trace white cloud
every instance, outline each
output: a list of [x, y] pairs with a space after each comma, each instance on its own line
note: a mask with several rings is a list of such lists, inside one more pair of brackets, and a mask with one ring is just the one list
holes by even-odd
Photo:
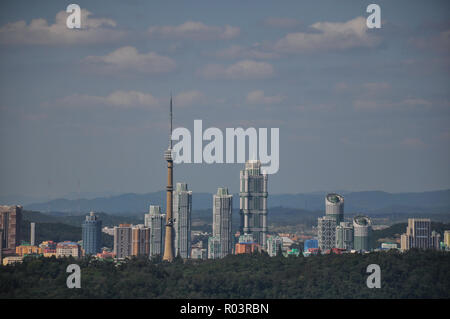
[[[170, 97], [158, 98], [149, 93], [145, 93], [133, 90], [127, 91], [121, 90], [117, 90], [106, 96], [99, 96], [79, 94], [72, 95], [50, 102], [44, 103], [44, 106], [48, 107], [77, 108], [87, 108], [89, 109], [97, 107], [103, 108], [108, 107], [119, 109], [158, 109], [168, 105]], [[174, 105], [177, 107], [183, 107], [204, 104], [206, 98], [204, 94], [197, 90], [181, 92], [174, 97]]]
[[203, 104], [205, 101], [205, 95], [201, 92], [196, 90], [192, 90], [192, 91], [181, 92], [174, 97], [174, 102], [175, 106], [185, 107], [190, 106], [192, 106], [196, 104]]
[[253, 59], [267, 59], [276, 58], [279, 56], [277, 53], [264, 51], [259, 47], [261, 46], [257, 44], [248, 48], [237, 45], [233, 45], [227, 48], [220, 50], [216, 51], [215, 56], [219, 58], [236, 59], [236, 58]]
[[159, 100], [153, 96], [153, 95], [136, 91], [127, 91], [117, 90], [106, 96], [95, 96], [79, 94], [76, 94], [62, 98], [50, 103], [47, 103], [46, 106], [51, 106], [71, 108], [75, 107], [78, 108], [107, 107], [111, 107], [119, 109], [144, 108], [158, 108], [161, 104]]
[[124, 107], [156, 107], [160, 105], [160, 103], [157, 98], [154, 97], [150, 94], [146, 94], [141, 92], [133, 91], [115, 91], [106, 97], [107, 102], [115, 106]]
[[272, 76], [274, 72], [272, 65], [268, 63], [262, 62], [258, 62], [251, 60], [243, 60], [231, 65], [226, 67], [222, 65], [214, 64], [207, 65], [198, 72], [200, 75], [206, 78], [214, 78], [237, 79], [258, 79], [267, 78]]
[[371, 111], [378, 110], [386, 110], [390, 109], [395, 110], [420, 110], [427, 109], [431, 108], [433, 104], [429, 101], [420, 98], [418, 99], [406, 99], [399, 101], [395, 102], [389, 101], [375, 101], [372, 99], [363, 99], [365, 100], [360, 99], [353, 102], [353, 106], [355, 110], [367, 110], [365, 111], [373, 110]]
[[161, 56], [153, 52], [142, 54], [138, 52], [136, 48], [129, 46], [122, 47], [104, 56], [88, 56], [84, 61], [88, 64], [92, 65], [100, 69], [110, 71], [115, 71], [130, 70], [143, 73], [167, 73], [172, 71], [176, 65], [175, 61], [168, 57]]
[[365, 47], [369, 48], [374, 47], [380, 43], [379, 38], [369, 33], [366, 24], [366, 19], [363, 17], [358, 17], [343, 23], [321, 22], [314, 23], [310, 27], [313, 32], [307, 33], [304, 32], [290, 33], [276, 43], [274, 49], [278, 52], [294, 53], [315, 51], [320, 50], [342, 50], [354, 48], [361, 48]]
[[0, 44], [18, 44], [41, 45], [56, 45], [60, 44], [67, 45], [92, 44], [110, 42], [116, 41], [124, 37], [125, 32], [113, 29], [117, 26], [115, 20], [104, 18], [91, 18], [92, 13], [83, 9], [81, 11], [81, 29], [69, 29], [66, 25], [66, 20], [69, 14], [64, 11], [59, 12], [56, 16], [55, 23], [50, 25], [44, 18], [34, 19], [28, 24], [24, 20], [6, 24], [0, 28]]
[[291, 18], [284, 18], [270, 17], [264, 20], [264, 24], [268, 26], [282, 28], [291, 28], [299, 25], [300, 23], [297, 19]]
[[363, 88], [367, 90], [370, 93], [379, 93], [380, 91], [384, 91], [390, 89], [391, 87], [389, 83], [385, 82], [368, 82], [370, 83], [365, 83], [363, 84]]
[[188, 21], [178, 26], [153, 26], [148, 29], [148, 33], [152, 36], [166, 37], [171, 38], [186, 38], [199, 40], [220, 39], [230, 39], [234, 38], [238, 36], [240, 32], [240, 28], [227, 25], [223, 27], [211, 26], [206, 25], [201, 22], [192, 21]]
[[273, 96], [265, 96], [264, 91], [262, 90], [257, 90], [249, 92], [246, 98], [247, 103], [254, 104], [277, 104], [281, 103], [284, 99], [285, 98], [279, 95]]

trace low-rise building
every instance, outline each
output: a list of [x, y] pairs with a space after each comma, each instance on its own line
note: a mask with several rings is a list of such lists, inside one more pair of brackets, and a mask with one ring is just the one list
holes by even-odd
[[450, 249], [450, 230], [445, 230], [444, 235], [444, 246], [448, 249]]
[[293, 240], [288, 237], [284, 236], [281, 236], [282, 242], [282, 249], [283, 251], [287, 251], [291, 247], [294, 242]]
[[12, 264], [19, 262], [19, 263], [23, 261], [23, 256], [6, 256], [8, 257], [4, 257], [2, 261], [4, 266]]
[[35, 246], [34, 246], [27, 244], [23, 244], [21, 245], [16, 247], [16, 254], [19, 256], [23, 256], [31, 254], [42, 254], [42, 248]]
[[255, 243], [236, 243], [235, 248], [235, 254], [248, 254], [261, 251], [261, 247], [259, 244]]
[[207, 250], [206, 248], [194, 247], [194, 245], [191, 249], [191, 259], [207, 259]]
[[298, 257], [300, 254], [300, 253], [299, 249], [295, 248], [291, 249], [289, 249], [283, 253], [283, 256], [287, 257], [290, 256], [294, 256]]
[[50, 257], [55, 256], [56, 258], [56, 247], [57, 243], [52, 241], [43, 241], [39, 246], [41, 249], [44, 257]]
[[61, 242], [56, 245], [56, 256], [57, 258], [66, 257], [73, 256], [71, 257], [77, 258], [81, 257], [81, 248], [79, 244], [78, 243], [67, 241], [63, 241], [65, 242]]
[[381, 249], [383, 250], [398, 249], [398, 247], [397, 243], [387, 242], [383, 242], [381, 245]]

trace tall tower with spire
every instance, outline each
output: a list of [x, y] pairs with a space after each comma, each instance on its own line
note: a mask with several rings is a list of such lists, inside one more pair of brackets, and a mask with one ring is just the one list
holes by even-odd
[[170, 120], [169, 143], [169, 148], [165, 151], [164, 156], [167, 162], [168, 174], [166, 192], [166, 220], [165, 243], [163, 260], [167, 261], [172, 262], [174, 258], [174, 251], [173, 214], [172, 210], [173, 206], [173, 167], [172, 144], [172, 96], [171, 94], [170, 105]]

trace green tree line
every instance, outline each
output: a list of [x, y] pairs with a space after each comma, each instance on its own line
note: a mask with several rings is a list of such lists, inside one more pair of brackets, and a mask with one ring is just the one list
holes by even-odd
[[[146, 258], [135, 258], [120, 264], [88, 258], [84, 259], [28, 258], [21, 264], [0, 267], [0, 298], [446, 298], [450, 298], [450, 256], [449, 252], [411, 250], [404, 253], [394, 251], [363, 254], [323, 255], [306, 257], [270, 257], [265, 254], [239, 255], [231, 255], [219, 260], [186, 260], [177, 259], [172, 263], [151, 261]], [[77, 263], [81, 268], [81, 289], [69, 289], [66, 285], [67, 274], [66, 270], [67, 264]], [[369, 274], [365, 271], [369, 264], [378, 264], [381, 269], [381, 289], [370, 289], [365, 285]]]

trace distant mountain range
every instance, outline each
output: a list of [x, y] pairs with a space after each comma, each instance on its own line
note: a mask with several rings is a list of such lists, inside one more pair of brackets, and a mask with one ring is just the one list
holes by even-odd
[[[356, 213], [360, 212], [373, 214], [396, 213], [419, 213], [450, 214], [450, 190], [435, 191], [414, 193], [390, 193], [379, 191], [369, 191], [344, 193], [346, 213]], [[143, 194], [130, 193], [126, 194], [88, 199], [57, 199], [42, 203], [37, 203], [24, 205], [25, 209], [34, 211], [72, 213], [93, 211], [114, 214], [133, 213], [142, 213], [148, 211], [149, 205], [159, 205], [165, 210], [166, 193], [163, 191]], [[324, 199], [326, 192], [306, 194], [277, 194], [269, 195], [268, 203], [269, 207], [280, 207], [293, 208], [311, 211], [324, 211], [325, 207]], [[211, 209], [212, 205], [212, 194], [206, 193], [193, 193], [193, 210]], [[239, 199], [238, 194], [233, 194], [233, 208], [239, 208]]]

